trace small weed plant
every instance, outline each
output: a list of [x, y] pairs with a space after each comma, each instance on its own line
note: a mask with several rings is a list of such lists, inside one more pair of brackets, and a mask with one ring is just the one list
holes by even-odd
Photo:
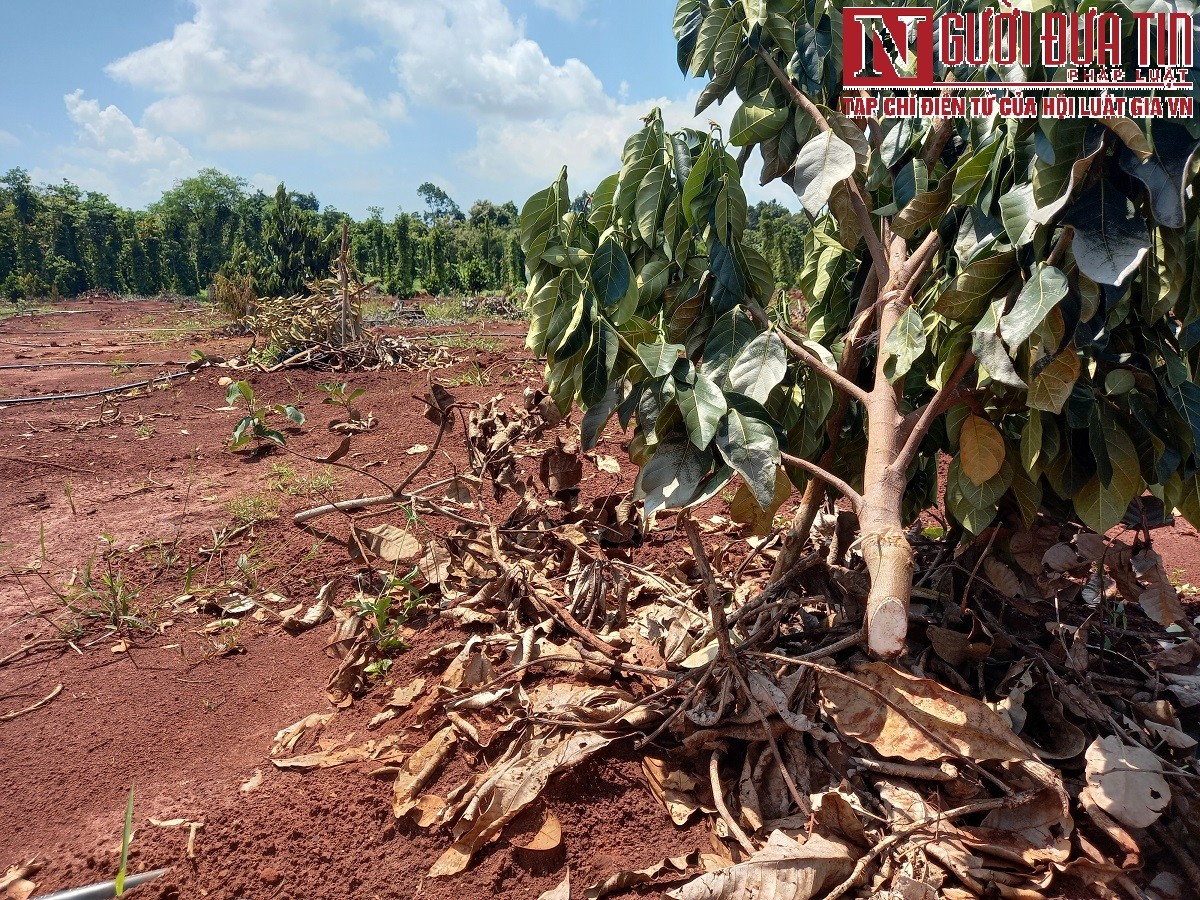
[[258, 450], [271, 443], [281, 447], [286, 445], [286, 435], [278, 428], [274, 427], [272, 416], [280, 416], [298, 426], [305, 424], [305, 416], [299, 408], [291, 404], [284, 404], [268, 407], [258, 404], [252, 386], [245, 380], [231, 384], [226, 394], [227, 406], [233, 407], [244, 401], [248, 412], [233, 429], [229, 445], [230, 451], [240, 451], [252, 445]]

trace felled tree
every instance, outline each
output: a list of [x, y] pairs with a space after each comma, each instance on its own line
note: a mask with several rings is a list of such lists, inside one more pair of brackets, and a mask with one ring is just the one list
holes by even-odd
[[[739, 106], [726, 141], [720, 130], [667, 132], [657, 110], [625, 145], [621, 171], [599, 185], [585, 214], [571, 212], [566, 173], [524, 206], [522, 240], [529, 270], [530, 350], [546, 356], [548, 387], [561, 408], [580, 403], [587, 447], [613, 415], [636, 429], [630, 447], [647, 513], [703, 503], [737, 475], [761, 510], [774, 514], [795, 486], [806, 492], [775, 573], [782, 578], [804, 542], [828, 487], [852, 501], [862, 526], [858, 542], [871, 578], [866, 625], [870, 651], [887, 658], [904, 651], [914, 561], [906, 529], [937, 498], [939, 454], [952, 456], [944, 492], [947, 512], [969, 535], [984, 532], [1002, 508], [1030, 523], [1042, 508], [1105, 532], [1147, 488], [1200, 520], [1200, 389], [1192, 379], [1200, 357], [1200, 260], [1195, 192], [1198, 123], [1011, 119], [853, 121], [837, 112], [841, 91], [840, 4], [750, 0], [679, 0], [674, 26], [681, 69], [707, 79], [697, 110], [736, 93]], [[812, 218], [801, 281], [808, 305], [801, 331], [775, 296], [775, 278], [761, 255], [745, 241], [744, 167], [757, 146], [764, 183], [784, 179]], [[1012, 71], [950, 71], [938, 65], [938, 79], [1006, 80]], [[1119, 2], [1112, 6], [1128, 22], [1125, 60], [1136, 60], [1130, 9]], [[1053, 73], [1037, 68], [1021, 73], [1028, 80], [1053, 80]]]

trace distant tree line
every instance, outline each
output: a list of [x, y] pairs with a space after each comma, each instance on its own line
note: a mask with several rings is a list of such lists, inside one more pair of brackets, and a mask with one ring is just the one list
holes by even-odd
[[[306, 283], [328, 275], [338, 256], [343, 222], [348, 223], [353, 263], [362, 275], [377, 279], [385, 292], [403, 297], [419, 293], [467, 293], [518, 288], [524, 284], [524, 259], [519, 246], [519, 213], [515, 204], [478, 201], [465, 213], [444, 190], [428, 182], [417, 190], [427, 208], [423, 213], [400, 212], [386, 220], [381, 207], [371, 207], [367, 219], [358, 221], [329, 205], [323, 208], [313, 194], [290, 191], [281, 183], [273, 196], [251, 188], [246, 181], [209, 168], [178, 183], [144, 211], [120, 207], [102, 193], [85, 190], [69, 182], [35, 186], [26, 171], [15, 167], [0, 177], [0, 296], [12, 300], [49, 296], [74, 296], [94, 288], [146, 296], [169, 292], [192, 296], [205, 292], [217, 274], [241, 278], [250, 275], [259, 297], [302, 292]], [[761, 203], [750, 210], [750, 229], [783, 285], [794, 286], [802, 264], [805, 221], [776, 203]]]
[[427, 183], [418, 190], [430, 209], [422, 214], [401, 212], [385, 221], [382, 208], [371, 208], [369, 217], [359, 222], [331, 206], [321, 207], [315, 195], [289, 191], [282, 183], [272, 197], [243, 181], [210, 168], [181, 181], [145, 210], [122, 209], [101, 192], [85, 191], [70, 182], [35, 186], [24, 169], [12, 169], [0, 177], [0, 296], [17, 299], [54, 295], [73, 296], [94, 288], [143, 295], [171, 292], [190, 296], [204, 292], [216, 274], [252, 277], [260, 296], [300, 292], [309, 281], [328, 275], [339, 253], [342, 222], [349, 223], [353, 262], [361, 274], [378, 279], [386, 292], [404, 297], [417, 293], [473, 292], [518, 287], [524, 282], [524, 260], [519, 250], [518, 211], [513, 203], [476, 202], [466, 215], [442, 189]]

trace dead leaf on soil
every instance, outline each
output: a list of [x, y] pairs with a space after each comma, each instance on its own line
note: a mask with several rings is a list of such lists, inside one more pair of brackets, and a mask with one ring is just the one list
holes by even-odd
[[1085, 757], [1087, 762], [1086, 776], [1091, 795], [1101, 809], [1126, 826], [1133, 828], [1147, 828], [1156, 823], [1170, 804], [1171, 790], [1162, 773], [1162, 764], [1156, 754], [1146, 748], [1126, 745], [1118, 737], [1098, 738], [1088, 749]]
[[294, 750], [301, 738], [309, 732], [318, 733], [334, 719], [336, 713], [324, 714], [314, 713], [285, 728], [281, 729], [276, 735], [269, 755], [275, 757]]
[[563, 881], [555, 888], [545, 891], [539, 896], [538, 900], [571, 900], [571, 885], [570, 870], [568, 868]]
[[684, 886], [665, 895], [672, 900], [743, 900], [748, 897], [783, 900], [810, 900], [838, 884], [850, 875], [860, 852], [839, 841], [832, 841], [815, 834], [802, 845], [780, 831], [775, 831], [770, 837], [765, 847], [743, 862], [720, 871], [703, 875]]
[[552, 777], [577, 765], [610, 744], [613, 739], [589, 732], [567, 733], [556, 731], [546, 735], [536, 736], [504, 755], [477, 787], [455, 829], [456, 842], [443, 853], [430, 870], [429, 877], [445, 877], [457, 874], [466, 869], [476, 851], [497, 837], [507, 823], [538, 798]]
[[[388, 563], [406, 562], [415, 560], [423, 554], [421, 543], [404, 529], [393, 525], [385, 524], [370, 529], [356, 530], [357, 540], [371, 553]], [[352, 537], [351, 543], [353, 549], [355, 541]]]
[[302, 606], [284, 613], [281, 622], [283, 628], [293, 634], [300, 634], [310, 630], [323, 622], [329, 617], [331, 604], [334, 594], [335, 581], [331, 581], [322, 586], [317, 595], [313, 604], [305, 611]]
[[454, 727], [444, 727], [420, 749], [409, 756], [397, 773], [393, 791], [394, 795], [393, 810], [396, 818], [401, 818], [420, 805], [419, 794], [430, 784], [449, 757], [457, 738]]
[[647, 778], [651, 792], [668, 813], [674, 823], [679, 826], [686, 826], [693, 816], [704, 808], [693, 792], [697, 785], [696, 780], [681, 770], [671, 767], [665, 759], [652, 756], [647, 756], [642, 759], [642, 769]]
[[30, 879], [41, 870], [43, 864], [34, 857], [27, 862], [14, 864], [7, 869], [4, 875], [0, 877], [0, 896], [5, 900], [28, 900], [36, 889], [38, 885]]
[[621, 475], [621, 468], [619, 463], [615, 458], [608, 456], [601, 455], [596, 457], [596, 463], [597, 469], [608, 474], [617, 475]]
[[[880, 702], [877, 696], [845, 679], [822, 673], [818, 680], [825, 713], [835, 724], [840, 732], [870, 745], [884, 756], [912, 761], [940, 761], [953, 755], [948, 748], [974, 760], [1021, 760], [1030, 758], [1030, 751], [995, 712], [978, 700], [955, 692], [932, 680], [915, 678], [884, 663], [869, 663], [854, 668], [853, 677], [886, 697], [895, 707]], [[936, 737], [936, 742], [913, 725], [914, 720]]]
[[1146, 549], [1132, 558], [1132, 565], [1139, 578], [1147, 583], [1147, 588], [1140, 593], [1138, 599], [1142, 608], [1151, 619], [1164, 628], [1186, 620], [1186, 615], [1182, 607], [1177, 590], [1171, 583], [1161, 558], [1154, 550]]
[[264, 779], [261, 769], [256, 769], [254, 773], [240, 786], [241, 793], [249, 793], [258, 789], [262, 784]]
[[681, 874], [700, 865], [701, 855], [697, 850], [685, 856], [672, 857], [642, 869], [621, 872], [607, 878], [589, 887], [585, 893], [586, 900], [598, 900], [611, 894], [628, 891], [632, 887], [662, 880], [666, 878], [677, 881]]
[[557, 849], [562, 843], [562, 829], [559, 820], [552, 810], [544, 808], [527, 811], [515, 819], [510, 830], [509, 843], [516, 848], [527, 851], [546, 852]]

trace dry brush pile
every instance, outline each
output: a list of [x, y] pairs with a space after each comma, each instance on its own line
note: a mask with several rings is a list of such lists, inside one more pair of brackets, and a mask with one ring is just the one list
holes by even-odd
[[[1192, 850], [1200, 836], [1196, 768], [1200, 643], [1145, 529], [1128, 542], [1041, 521], [1030, 529], [995, 529], [965, 547], [915, 536], [917, 571], [910, 655], [896, 664], [869, 661], [861, 647], [868, 582], [848, 512], [823, 513], [806, 552], [780, 581], [767, 578], [779, 557], [775, 538], [745, 540], [727, 517], [679, 518], [682, 561], [664, 570], [632, 563], [646, 527], [631, 494], [579, 501], [584, 471], [613, 461], [579, 453], [578, 432], [542, 393], [529, 392], [520, 406], [460, 403], [442, 388], [427, 395], [428, 417], [441, 426], [433, 449], [394, 493], [298, 514], [300, 525], [335, 512], [353, 519], [349, 542], [365, 562], [352, 603], [314, 605], [301, 627], [335, 618], [329, 702], [346, 709], [373, 686], [368, 673], [381, 656], [379, 601], [397, 582], [375, 565], [413, 573], [405, 585], [461, 636], [424, 654], [415, 679], [395, 686], [365, 745], [336, 738], [336, 713], [315, 714], [281, 731], [271, 753], [275, 766], [300, 770], [358, 765], [394, 783], [394, 814], [449, 834], [430, 876], [454, 877], [497, 839], [535, 850], [555, 849], [562, 841], [561, 825], [541, 795], [551, 779], [621, 743], [641, 750], [647, 787], [664, 808], [664, 828], [707, 820], [710, 846], [581, 888], [566, 881], [547, 897], [603, 897], [644, 883], [662, 886], [670, 898], [875, 896], [879, 898], [1097, 896], [1182, 896], [1187, 889], [1172, 871], [1198, 884]], [[459, 422], [473, 462], [470, 471], [415, 488], [413, 484]], [[457, 785], [438, 781], [457, 755], [472, 773]], [[359, 521], [390, 506], [396, 525]], [[433, 519], [447, 526], [441, 532], [412, 524]]]

